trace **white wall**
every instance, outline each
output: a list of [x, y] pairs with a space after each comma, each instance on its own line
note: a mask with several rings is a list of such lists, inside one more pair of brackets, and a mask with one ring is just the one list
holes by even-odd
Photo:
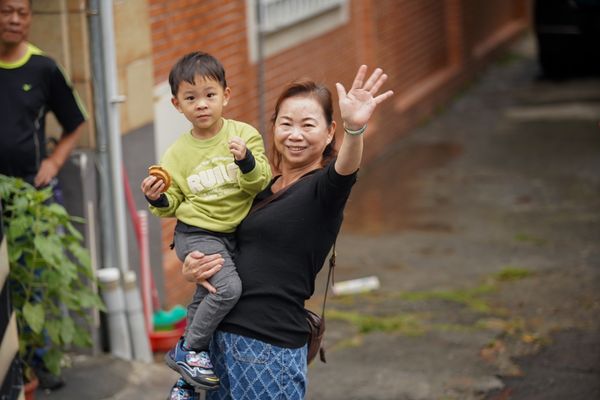
[[154, 107], [155, 125], [154, 123], [155, 133], [154, 137], [155, 143], [155, 161], [159, 161], [166, 150], [181, 134], [191, 129], [191, 125], [182, 114], [177, 111], [170, 101], [172, 97], [168, 80], [154, 87]]

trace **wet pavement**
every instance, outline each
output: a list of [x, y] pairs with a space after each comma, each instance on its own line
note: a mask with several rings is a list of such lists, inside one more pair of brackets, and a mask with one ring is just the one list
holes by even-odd
[[[558, 82], [540, 80], [531, 40], [524, 40], [514, 47], [510, 54], [492, 66], [439, 113], [388, 148], [387, 152], [363, 168], [347, 209], [346, 218], [338, 244], [337, 281], [374, 275], [380, 279], [381, 289], [367, 294], [333, 297], [328, 301], [326, 342], [329, 362], [310, 365], [308, 399], [447, 400], [600, 399], [600, 144], [600, 78], [582, 78]], [[164, 399], [175, 374], [159, 362], [149, 365], [125, 362], [105, 357], [78, 357], [65, 373], [67, 387], [50, 394], [38, 393], [40, 399]], [[309, 306], [316, 309], [321, 300], [317, 294]], [[325, 276], [321, 276], [316, 288], [322, 288]]]

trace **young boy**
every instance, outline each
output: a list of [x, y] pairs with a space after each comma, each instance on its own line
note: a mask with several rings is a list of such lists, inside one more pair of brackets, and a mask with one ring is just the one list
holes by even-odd
[[172, 350], [165, 355], [165, 362], [183, 377], [173, 388], [172, 398], [193, 398], [193, 393], [185, 396], [183, 392], [191, 390], [189, 385], [209, 390], [218, 388], [219, 380], [213, 372], [207, 351], [212, 334], [222, 319], [235, 304], [241, 293], [241, 284], [231, 256], [234, 245], [234, 233], [237, 226], [246, 215], [256, 194], [267, 186], [271, 177], [270, 167], [265, 154], [262, 136], [248, 124], [222, 118], [222, 112], [230, 97], [230, 90], [226, 82], [224, 68], [218, 60], [206, 53], [195, 52], [182, 57], [174, 66], [169, 75], [173, 104], [192, 124], [192, 129], [181, 136], [168, 148], [161, 161], [161, 165], [171, 176], [171, 184], [165, 189], [165, 182], [151, 175], [143, 180], [141, 187], [150, 205], [150, 212], [159, 217], [177, 217], [174, 244], [178, 258], [183, 261], [190, 252], [197, 250], [206, 254], [220, 253], [225, 260], [222, 269], [210, 279], [210, 283], [217, 291], [213, 294], [199, 284], [188, 308], [188, 324], [185, 335]]

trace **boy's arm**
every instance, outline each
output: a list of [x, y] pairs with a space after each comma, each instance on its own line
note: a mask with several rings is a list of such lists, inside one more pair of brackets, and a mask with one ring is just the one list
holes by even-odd
[[238, 181], [241, 189], [253, 195], [266, 188], [271, 178], [271, 170], [270, 165], [266, 156], [262, 137], [256, 131], [246, 138], [246, 156], [243, 160], [235, 161], [240, 168], [241, 173], [238, 176]]
[[[144, 185], [142, 185], [142, 189], [149, 204], [149, 211], [154, 215], [160, 217], [175, 217], [175, 212], [184, 198], [184, 195], [180, 188], [175, 181], [175, 179], [172, 179], [171, 184], [166, 192], [161, 193], [160, 197], [154, 199], [147, 196], [146, 192], [144, 192]], [[170, 173], [172, 178], [174, 177], [173, 173], [177, 170], [177, 166], [171, 162], [168, 156], [169, 152], [167, 152], [160, 163], [166, 171]], [[145, 178], [150, 179], [151, 177]]]
[[172, 184], [166, 192], [162, 193], [158, 200], [152, 200], [147, 197], [146, 198], [149, 204], [149, 211], [154, 215], [158, 217], [175, 217], [175, 212], [181, 202], [183, 195], [179, 189], [176, 184]]

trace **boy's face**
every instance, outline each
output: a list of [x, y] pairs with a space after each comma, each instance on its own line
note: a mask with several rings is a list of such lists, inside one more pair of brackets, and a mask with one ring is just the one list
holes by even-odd
[[194, 136], [201, 138], [209, 138], [217, 134], [221, 126], [221, 119], [224, 106], [228, 103], [230, 95], [230, 88], [223, 89], [219, 82], [209, 78], [209, 79], [196, 75], [194, 79], [194, 84], [184, 81], [179, 86], [176, 96], [172, 98], [172, 102], [178, 111], [182, 113], [192, 123], [193, 127], [192, 132]]
[[16, 45], [26, 40], [28, 35], [31, 22], [31, 10], [29, 0], [0, 0], [0, 43], [4, 45]]

